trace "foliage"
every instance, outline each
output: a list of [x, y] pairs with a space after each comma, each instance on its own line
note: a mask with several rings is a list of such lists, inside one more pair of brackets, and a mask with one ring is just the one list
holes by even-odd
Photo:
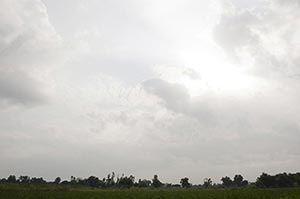
[[189, 182], [189, 178], [185, 177], [186, 178], [182, 178], [180, 181], [180, 183], [183, 188], [187, 188], [191, 187], [191, 184]]
[[109, 173], [106, 178], [100, 178], [96, 176], [91, 176], [87, 178], [77, 178], [71, 175], [70, 181], [66, 180], [62, 181], [60, 177], [56, 177], [55, 180], [48, 182], [41, 177], [37, 177], [21, 176], [17, 178], [13, 175], [9, 175], [7, 179], [4, 178], [0, 179], [0, 184], [6, 184], [4, 183], [13, 184], [35, 185], [37, 184], [41, 185], [43, 184], [56, 185], [60, 185], [74, 187], [81, 187], [104, 188], [171, 188], [191, 188], [201, 188], [199, 187], [208, 188], [240, 188], [244, 187], [275, 188], [296, 187], [300, 187], [300, 173], [280, 173], [275, 175], [271, 175], [263, 173], [258, 177], [255, 183], [249, 183], [242, 175], [236, 174], [233, 178], [233, 180], [227, 176], [221, 178], [222, 184], [217, 184], [212, 182], [211, 178], [205, 178], [202, 185], [193, 185], [189, 182], [189, 178], [185, 177], [180, 180], [180, 184], [163, 183], [159, 180], [158, 175], [154, 175], [152, 181], [147, 179], [135, 181], [135, 177], [133, 175], [125, 176], [123, 173], [120, 178], [118, 174], [116, 178], [113, 171], [110, 175]]
[[185, 198], [204, 199], [300, 199], [300, 189], [296, 188], [273, 189], [249, 189], [243, 188], [245, 189], [125, 189], [121, 190], [109, 189], [91, 190], [84, 189], [66, 190], [48, 190], [28, 189], [10, 190], [6, 190], [0, 189], [0, 199], [41, 199], [39, 198], [48, 199], [117, 199], [131, 199], [135, 198], [140, 199], [156, 199], [160, 198], [169, 199], [181, 199]]
[[257, 178], [256, 183], [257, 187], [268, 188], [289, 187], [298, 186], [300, 185], [300, 173], [291, 174], [284, 173], [280, 173], [275, 175], [271, 175], [264, 173], [263, 173]]
[[163, 183], [158, 179], [158, 175], [154, 175], [154, 178], [152, 180], [152, 187], [157, 188], [162, 187]]

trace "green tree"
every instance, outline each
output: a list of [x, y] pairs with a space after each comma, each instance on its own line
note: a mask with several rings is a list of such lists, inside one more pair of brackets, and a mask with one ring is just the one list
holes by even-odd
[[186, 178], [182, 178], [180, 181], [181, 186], [184, 188], [188, 188], [192, 185], [189, 183], [189, 178], [185, 177]]
[[158, 178], [158, 175], [154, 175], [154, 178], [152, 180], [152, 185], [154, 188], [158, 188], [162, 186], [164, 184], [162, 183], [161, 182]]
[[205, 177], [203, 186], [206, 188], [208, 188], [212, 186], [212, 182], [211, 178], [206, 178]]
[[16, 176], [12, 175], [11, 175], [7, 178], [7, 182], [12, 183], [16, 183], [17, 181]]
[[151, 181], [149, 180], [144, 179], [144, 180], [139, 179], [138, 182], [137, 186], [141, 188], [145, 188], [150, 186], [151, 185]]
[[37, 184], [43, 184], [47, 182], [42, 178], [43, 177], [38, 178], [34, 177], [30, 179], [30, 183]]
[[268, 188], [271, 187], [275, 187], [276, 185], [276, 180], [275, 176], [272, 176], [265, 173], [263, 173], [257, 178], [256, 183], [256, 185], [259, 187], [264, 187]]
[[125, 176], [126, 177], [122, 176], [118, 181], [118, 186], [122, 188], [131, 188], [134, 184], [134, 180], [135, 180], [134, 176], [130, 175], [129, 177]]
[[243, 178], [243, 176], [239, 174], [237, 174], [236, 176], [235, 174], [233, 181], [234, 185], [239, 187], [242, 186]]
[[30, 181], [30, 177], [28, 176], [20, 176], [19, 178], [19, 182], [22, 183], [29, 183]]
[[90, 176], [86, 181], [88, 186], [94, 187], [98, 187], [100, 185], [100, 181], [98, 177], [92, 176]]
[[230, 177], [226, 176], [221, 178], [222, 184], [224, 187], [229, 187], [233, 185], [233, 182]]
[[61, 182], [61, 178], [60, 177], [56, 177], [54, 181], [54, 184], [59, 184]]

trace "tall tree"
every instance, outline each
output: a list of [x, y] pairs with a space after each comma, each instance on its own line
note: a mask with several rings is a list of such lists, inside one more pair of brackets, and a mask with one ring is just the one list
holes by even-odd
[[160, 187], [164, 184], [162, 183], [161, 182], [158, 178], [158, 175], [154, 175], [154, 178], [152, 180], [152, 186], [156, 188]]
[[226, 176], [221, 178], [222, 184], [224, 187], [229, 187], [233, 185], [233, 182], [230, 177]]
[[243, 176], [239, 174], [238, 174], [234, 176], [234, 181], [233, 179], [234, 185], [239, 187], [242, 186], [243, 178]]
[[61, 178], [60, 177], [56, 177], [54, 181], [55, 184], [59, 184], [61, 182]]
[[18, 182], [17, 181], [16, 176], [12, 175], [11, 175], [7, 178], [7, 182], [12, 183]]
[[188, 188], [192, 185], [189, 183], [189, 178], [185, 177], [186, 178], [182, 178], [180, 181], [181, 186], [184, 188]]
[[205, 177], [203, 186], [206, 188], [208, 188], [212, 186], [212, 182], [211, 178], [206, 178]]

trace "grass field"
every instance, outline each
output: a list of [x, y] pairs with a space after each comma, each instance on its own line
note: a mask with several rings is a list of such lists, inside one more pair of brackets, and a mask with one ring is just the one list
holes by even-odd
[[109, 189], [105, 190], [80, 189], [66, 190], [58, 190], [36, 189], [18, 189], [14, 190], [12, 189], [0, 190], [0, 198], [3, 199], [300, 199], [300, 188], [289, 188], [287, 189], [185, 189], [162, 189], [158, 190], [144, 189], [116, 190]]

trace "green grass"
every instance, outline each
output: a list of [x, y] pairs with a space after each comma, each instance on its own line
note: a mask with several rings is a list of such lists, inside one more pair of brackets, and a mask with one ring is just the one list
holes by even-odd
[[102, 190], [96, 189], [95, 190], [89, 189], [66, 189], [64, 190], [60, 189], [56, 190], [46, 189], [4, 189], [0, 190], [0, 199], [300, 199], [300, 188], [290, 188], [288, 189], [206, 189], [186, 189], [188, 190], [180, 189], [159, 189], [161, 190], [143, 189], [117, 190], [111, 189]]
[[186, 198], [191, 199], [260, 199], [300, 199], [300, 188], [272, 189], [242, 188], [244, 189], [166, 189], [122, 189], [92, 189], [88, 187], [72, 186], [49, 184], [34, 185], [32, 184], [18, 184], [0, 183], [0, 199], [53, 199], [119, 199], [182, 199]]

